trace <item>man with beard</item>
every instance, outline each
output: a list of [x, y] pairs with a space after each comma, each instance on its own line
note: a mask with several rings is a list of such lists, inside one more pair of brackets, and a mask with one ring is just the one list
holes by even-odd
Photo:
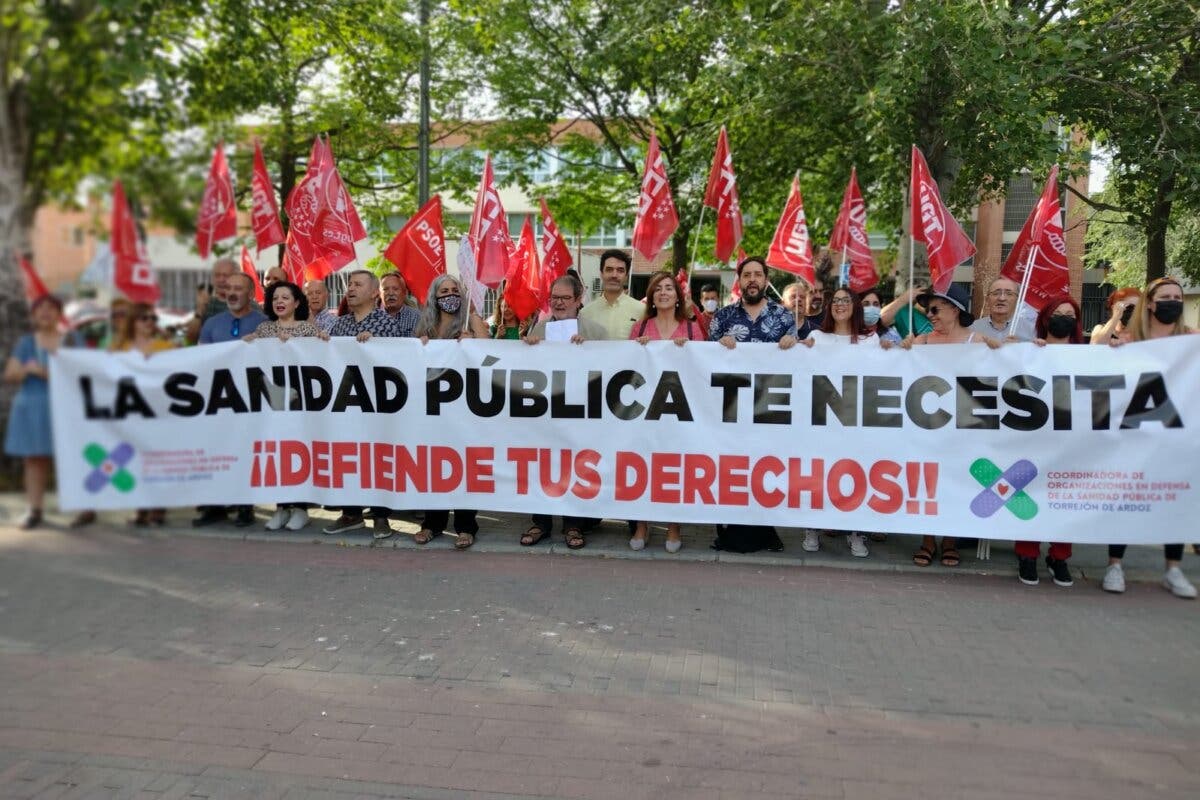
[[[747, 257], [737, 265], [737, 278], [741, 293], [740, 300], [717, 311], [710, 326], [709, 338], [732, 350], [739, 342], [776, 343], [785, 351], [797, 343], [797, 325], [792, 313], [767, 299], [767, 266], [761, 257]], [[739, 552], [753, 552], [764, 549], [775, 551], [783, 550], [783, 546], [773, 526], [759, 525], [717, 525], [717, 537], [712, 549]], [[809, 339], [804, 344], [811, 346], [813, 340]]]
[[[987, 338], [1000, 341], [1007, 340], [1013, 314], [1018, 313], [1016, 308], [1019, 286], [1016, 282], [1000, 276], [991, 282], [987, 296], [988, 314], [980, 316], [969, 328]], [[1031, 316], [1023, 307], [1018, 318], [1014, 336], [1017, 341], [1033, 341], [1035, 334], [1036, 315]]]

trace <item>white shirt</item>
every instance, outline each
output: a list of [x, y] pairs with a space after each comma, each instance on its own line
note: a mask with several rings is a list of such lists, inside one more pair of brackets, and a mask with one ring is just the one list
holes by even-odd
[[813, 340], [816, 347], [832, 345], [869, 344], [874, 344], [878, 345], [879, 340], [873, 332], [858, 335], [856, 342], [852, 342], [850, 335], [846, 334], [827, 333], [822, 331], [817, 330], [811, 332], [809, 337]]

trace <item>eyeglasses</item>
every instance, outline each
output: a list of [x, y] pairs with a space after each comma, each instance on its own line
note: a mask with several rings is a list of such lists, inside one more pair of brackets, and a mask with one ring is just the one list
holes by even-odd
[[1016, 297], [1017, 291], [997, 289], [990, 292], [989, 295], [994, 298], [1002, 298], [1007, 297], [1009, 298]]
[[240, 318], [234, 318], [232, 323], [231, 330], [231, 336], [235, 338], [240, 336]]
[[551, 302], [566, 303], [574, 301], [575, 299], [574, 295], [567, 296], [557, 295], [551, 295], [550, 298]]
[[843, 306], [852, 305], [852, 299], [845, 297], [836, 297], [831, 300], [831, 305], [839, 306]]

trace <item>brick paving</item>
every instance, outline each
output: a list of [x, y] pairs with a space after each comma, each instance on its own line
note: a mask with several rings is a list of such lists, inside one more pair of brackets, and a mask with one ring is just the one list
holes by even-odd
[[51, 529], [24, 533], [0, 522], [0, 797], [273, 798], [840, 798], [942, 797], [1189, 798], [1200, 796], [1200, 702], [1193, 687], [1200, 658], [1199, 604], [1176, 600], [1156, 586], [1135, 583], [1124, 597], [1103, 595], [1090, 578], [1065, 591], [1048, 582], [1030, 590], [1009, 577], [933, 570], [874, 569], [833, 569], [795, 561], [576, 558], [535, 550], [451, 552], [445, 540], [422, 552], [403, 539], [398, 547], [287, 545], [223, 530], [197, 537], [101, 526], [82, 532]]

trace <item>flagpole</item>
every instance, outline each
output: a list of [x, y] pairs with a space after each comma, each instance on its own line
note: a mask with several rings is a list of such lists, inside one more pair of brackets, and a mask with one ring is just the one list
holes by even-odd
[[[908, 269], [908, 289], [911, 291], [914, 287], [914, 262], [915, 240], [910, 231], [910, 245]], [[915, 298], [910, 298], [908, 303], [909, 331], [909, 335], [915, 338], [914, 317], [914, 306]]]
[[[843, 245], [841, 260], [841, 265], [839, 272], [841, 271], [841, 267], [845, 267], [847, 264], [848, 242]], [[848, 289], [850, 285], [850, 270], [848, 268], [846, 272], [845, 285]]]
[[704, 214], [706, 207], [702, 201], [696, 229], [696, 234], [692, 250], [691, 266], [694, 273], [696, 258], [698, 254], [698, 249], [703, 222]]
[[1010, 323], [1008, 337], [1014, 337], [1020, 312], [1025, 300], [1030, 282], [1035, 258], [1038, 247], [1035, 245], [1031, 245], [1018, 295], [1017, 300]]

